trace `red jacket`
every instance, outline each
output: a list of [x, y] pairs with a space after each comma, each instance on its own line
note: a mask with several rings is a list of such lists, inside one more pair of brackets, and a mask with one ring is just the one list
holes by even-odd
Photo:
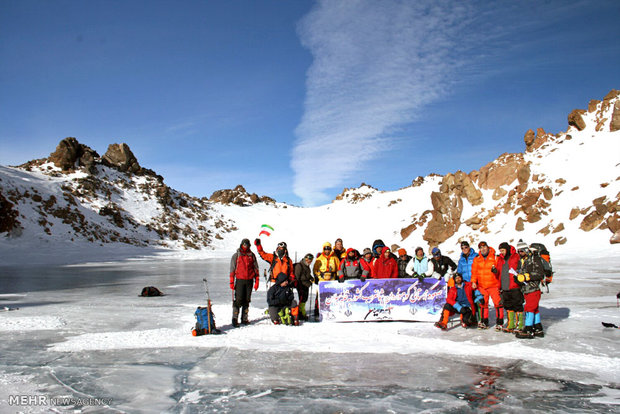
[[372, 278], [374, 277], [372, 260], [371, 258], [371, 262], [366, 261], [363, 257], [361, 258], [360, 259], [360, 263], [364, 272], [366, 273], [366, 278]]
[[389, 249], [386, 245], [381, 251], [381, 255], [373, 262], [373, 267], [372, 278], [398, 278], [398, 265], [396, 259], [390, 255], [386, 260], [384, 255], [386, 251], [389, 251]]
[[259, 275], [259, 271], [256, 258], [253, 252], [248, 249], [244, 251], [241, 247], [231, 258], [230, 271], [231, 283], [234, 279], [232, 278], [247, 280], [258, 279]]
[[[510, 246], [510, 254], [508, 259], [508, 263], [509, 269], [512, 269], [516, 271], [519, 261], [519, 256], [516, 250], [513, 246]], [[503, 274], [503, 267], [505, 263], [505, 259], [503, 255], [500, 254], [497, 258], [496, 263], [496, 267], [499, 272], [500, 284], [504, 276]], [[515, 289], [521, 287], [514, 280], [513, 276], [509, 273], [508, 276], [509, 285], [508, 289]], [[505, 285], [499, 288], [506, 290]]]

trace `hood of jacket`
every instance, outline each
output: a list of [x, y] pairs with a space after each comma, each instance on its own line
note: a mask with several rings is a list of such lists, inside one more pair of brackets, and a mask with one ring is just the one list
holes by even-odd
[[275, 282], [278, 286], [283, 282], [287, 280], [288, 280], [288, 276], [284, 273], [282, 272], [278, 274], [276, 278], [276, 282]]

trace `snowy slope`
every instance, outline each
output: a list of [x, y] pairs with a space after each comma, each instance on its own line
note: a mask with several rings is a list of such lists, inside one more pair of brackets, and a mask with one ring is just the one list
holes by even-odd
[[[96, 175], [91, 176], [81, 170], [65, 174], [50, 162], [29, 168], [0, 167], [0, 192], [18, 214], [19, 227], [0, 238], [2, 260], [8, 263], [31, 262], [35, 263], [115, 259], [156, 254], [178, 257], [208, 257], [229, 255], [245, 237], [252, 239], [258, 235], [262, 223], [276, 228], [271, 237], [264, 237], [265, 249], [273, 249], [278, 241], [287, 241], [292, 256], [318, 252], [323, 243], [341, 237], [346, 247], [354, 247], [361, 251], [379, 237], [389, 246], [397, 245], [412, 251], [417, 245], [429, 250], [437, 244], [448, 254], [458, 254], [458, 241], [465, 239], [474, 242], [485, 240], [495, 247], [504, 240], [513, 243], [522, 238], [528, 242], [539, 241], [554, 249], [554, 255], [591, 254], [603, 256], [617, 253], [617, 245], [610, 245], [610, 227], [620, 224], [620, 131], [611, 132], [613, 116], [620, 116], [619, 96], [612, 91], [605, 101], [590, 105], [589, 111], [581, 113], [582, 125], [554, 135], [542, 132], [538, 138], [543, 143], [517, 157], [530, 173], [525, 184], [521, 186], [516, 174], [498, 189], [486, 189], [481, 186], [478, 172], [471, 172], [472, 191], [480, 191], [483, 200], [475, 206], [465, 197], [448, 192], [445, 196], [462, 201], [457, 231], [439, 243], [428, 243], [425, 233], [435, 211], [430, 194], [439, 192], [445, 177], [433, 175], [416, 180], [412, 186], [397, 191], [383, 192], [366, 185], [353, 189], [347, 189], [331, 204], [310, 208], [260, 202], [249, 206], [241, 206], [195, 198], [171, 189], [151, 175], [129, 175], [99, 164]], [[466, 224], [470, 218], [478, 218], [479, 225]], [[587, 217], [593, 228], [582, 229]], [[501, 157], [489, 165], [500, 165], [505, 159]], [[529, 197], [534, 206], [523, 205]], [[416, 227], [410, 234], [401, 230]], [[239, 197], [248, 200], [247, 193]]]

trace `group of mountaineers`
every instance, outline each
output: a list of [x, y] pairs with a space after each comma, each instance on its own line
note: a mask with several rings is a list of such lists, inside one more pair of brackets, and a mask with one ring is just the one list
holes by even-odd
[[[311, 285], [324, 281], [356, 279], [417, 278], [421, 281], [426, 277], [447, 280], [447, 299], [435, 326], [446, 331], [451, 317], [457, 313], [464, 328], [477, 327], [481, 329], [489, 329], [489, 300], [493, 302], [496, 315], [495, 330], [514, 334], [518, 338], [531, 338], [544, 336], [539, 310], [541, 287], [552, 281], [552, 271], [548, 252], [543, 245], [536, 243], [529, 246], [520, 239], [516, 248], [503, 241], [498, 247], [499, 254], [484, 241], [478, 243], [478, 253], [465, 241], [460, 242], [461, 254], [457, 264], [436, 247], [431, 250], [431, 258], [426, 257], [423, 247], [417, 247], [412, 258], [403, 247], [397, 250], [398, 257], [380, 239], [373, 242], [372, 248], [365, 248], [361, 254], [354, 248], [344, 249], [342, 239], [337, 239], [333, 246], [328, 242], [323, 244], [322, 251], [315, 256], [309, 252], [296, 264], [290, 259], [286, 242], [280, 242], [273, 253], [265, 252], [258, 237], [254, 243], [261, 258], [270, 264], [270, 280], [272, 284], [267, 293], [268, 312], [273, 324], [299, 325], [299, 320], [308, 320], [307, 303], [311, 300]], [[237, 252], [232, 256], [230, 268], [230, 288], [234, 291], [232, 325], [238, 327], [240, 315], [242, 324], [249, 324], [248, 314], [252, 291], [259, 288], [259, 268], [257, 259], [251, 248], [250, 239], [243, 239]], [[314, 299], [314, 315], [318, 317], [318, 293]], [[297, 289], [299, 304], [295, 299], [293, 288]]]

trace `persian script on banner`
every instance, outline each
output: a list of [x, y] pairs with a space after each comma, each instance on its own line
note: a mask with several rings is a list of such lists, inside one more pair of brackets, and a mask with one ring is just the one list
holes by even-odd
[[321, 321], [326, 322], [384, 321], [392, 320], [398, 321], [436, 321], [446, 299], [446, 283], [442, 280], [428, 278], [421, 281], [414, 279], [368, 279], [364, 282], [353, 279], [340, 283], [336, 281], [319, 282], [319, 309]]

